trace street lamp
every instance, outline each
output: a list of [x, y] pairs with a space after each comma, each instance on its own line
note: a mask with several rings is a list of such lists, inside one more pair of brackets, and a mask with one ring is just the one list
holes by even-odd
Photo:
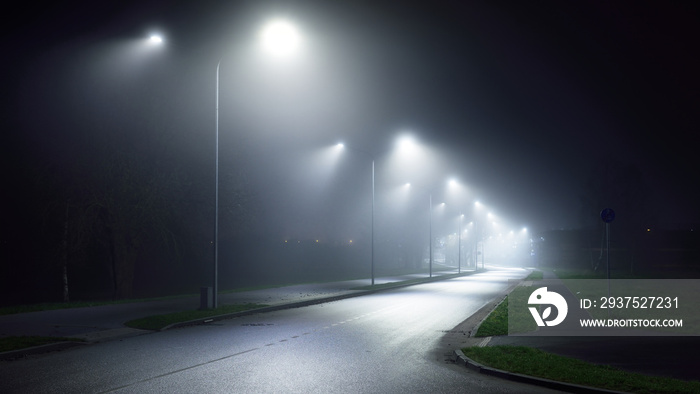
[[433, 215], [432, 210], [433, 212], [432, 197], [432, 191], [429, 194], [429, 238], [430, 236], [429, 243], [429, 277], [433, 278], [432, 277], [433, 252], [433, 237], [432, 233], [433, 227]]
[[263, 29], [261, 35], [262, 43], [263, 47], [266, 51], [274, 56], [282, 56], [287, 55], [295, 51], [298, 47], [300, 43], [300, 36], [296, 27], [288, 21], [280, 19], [276, 19], [269, 22]]
[[[428, 189], [429, 197], [429, 277], [432, 277], [432, 271], [433, 251], [432, 228], [433, 221], [432, 216], [433, 205], [432, 202], [432, 191]], [[409, 188], [413, 185], [408, 182], [404, 185]]]
[[[477, 200], [474, 204], [475, 211], [474, 216], [474, 245], [475, 243], [474, 253], [475, 271], [478, 270], [479, 242], [479, 238], [481, 238], [480, 234], [483, 232], [482, 228], [478, 224], [480, 223], [478, 215], [479, 211], [483, 208], [483, 204], [482, 204]], [[484, 258], [483, 254], [484, 248], [484, 244], [482, 240], [482, 269], [484, 264], [483, 265]]]
[[[263, 27], [261, 36], [263, 47], [270, 53], [277, 56], [286, 55], [294, 51], [298, 46], [300, 41], [300, 37], [297, 30], [292, 23], [282, 20], [273, 20]], [[214, 257], [212, 306], [215, 310], [218, 306], [218, 263], [219, 237], [218, 233], [219, 227], [219, 105], [220, 73], [221, 57], [217, 63], [216, 70], [215, 109], [215, 163], [215, 235], [214, 244], [215, 248]], [[153, 43], [153, 36], [151, 40]]]
[[[433, 251], [433, 209], [434, 209], [432, 201], [433, 189], [426, 189], [429, 195], [429, 277], [432, 277]], [[456, 184], [451, 180], [448, 181], [448, 185], [452, 186]], [[411, 183], [406, 183], [406, 187], [411, 187]], [[439, 205], [444, 207], [445, 203], [444, 202]]]
[[461, 250], [462, 230], [462, 223], [464, 216], [464, 214], [460, 214], [459, 218], [458, 239], [458, 273], [461, 273], [461, 257], [462, 255]]
[[[371, 199], [372, 202], [371, 207], [371, 285], [375, 285], [375, 249], [374, 244], [375, 210], [375, 160], [373, 155], [367, 152], [357, 149], [353, 148], [349, 148], [365, 155], [371, 158], [371, 180], [372, 184]], [[341, 149], [345, 149], [345, 144], [339, 142], [336, 146]]]
[[150, 36], [148, 41], [152, 44], [157, 45], [162, 43], [163, 41], [162, 37], [160, 35], [154, 34]]

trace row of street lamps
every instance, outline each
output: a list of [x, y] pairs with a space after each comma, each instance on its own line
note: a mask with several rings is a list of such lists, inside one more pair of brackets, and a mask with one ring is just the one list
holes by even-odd
[[[372, 286], [375, 282], [375, 219], [376, 194], [375, 177], [375, 155], [363, 150], [350, 147], [343, 143], [339, 143], [335, 145], [339, 151], [349, 149], [368, 157], [371, 159], [371, 231], [371, 270], [370, 275]], [[433, 248], [433, 211], [435, 207], [433, 204], [433, 195], [437, 188], [422, 188], [428, 193], [429, 211], [429, 254], [428, 258], [429, 272], [429, 276], [433, 277], [433, 265], [434, 259]], [[477, 269], [478, 251], [478, 235], [476, 235], [476, 220], [477, 212], [483, 210], [485, 206], [476, 200], [474, 203], [474, 234], [475, 232], [474, 240], [477, 245], [474, 250], [475, 269]], [[458, 235], [458, 272], [461, 272], [462, 242], [462, 221], [465, 215], [460, 212], [460, 216]], [[398, 148], [415, 152], [417, 145], [413, 139], [403, 136], [399, 141]], [[460, 184], [454, 179], [449, 179], [447, 182], [448, 187], [453, 190], [459, 188]], [[407, 188], [416, 187], [406, 182], [405, 187]], [[493, 215], [488, 213], [488, 219], [493, 221]], [[442, 207], [446, 203], [441, 203]], [[482, 256], [482, 266], [483, 264], [483, 254]]]
[[[276, 57], [288, 56], [298, 48], [301, 41], [301, 37], [296, 27], [288, 21], [276, 19], [263, 26], [260, 36], [262, 48], [269, 54]], [[211, 303], [211, 307], [218, 308], [219, 224], [219, 106], [220, 74], [221, 58], [216, 65], [215, 108], [215, 205], [214, 254]], [[375, 284], [375, 180], [375, 157], [372, 153], [353, 148], [351, 149], [369, 157], [372, 163], [371, 172], [372, 189], [371, 196], [372, 207], [371, 220], [371, 285]], [[426, 189], [429, 194], [430, 224], [429, 265], [429, 276], [433, 277], [433, 201], [433, 189]], [[402, 138], [399, 143], [400, 149], [409, 150], [415, 148], [415, 143], [407, 138]], [[163, 44], [163, 38], [158, 35], [151, 35], [148, 40], [153, 45]], [[459, 255], [458, 270], [461, 271], [461, 219], [465, 216], [461, 214], [459, 236]], [[458, 186], [456, 180], [450, 180], [448, 184], [452, 187]], [[340, 143], [339, 148], [350, 148]], [[478, 208], [480, 204], [478, 202], [474, 205]]]

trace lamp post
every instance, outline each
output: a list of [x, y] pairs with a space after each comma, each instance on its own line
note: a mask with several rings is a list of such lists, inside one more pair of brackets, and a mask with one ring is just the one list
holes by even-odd
[[432, 212], [433, 208], [432, 203], [432, 192], [430, 192], [429, 197], [429, 238], [430, 236], [429, 243], [429, 277], [433, 278], [432, 277], [433, 250], [433, 246], [432, 225], [433, 225]]
[[371, 285], [375, 285], [375, 268], [374, 263], [375, 251], [374, 247], [375, 247], [374, 233], [375, 211], [375, 162], [373, 158], [372, 163], [372, 199], [371, 222]]
[[461, 273], [461, 255], [462, 257], [461, 250], [462, 228], [462, 223], [464, 216], [462, 213], [459, 218], [458, 235], [458, 273]]
[[[373, 155], [367, 152], [354, 148], [348, 148], [358, 152], [366, 155], [371, 158], [371, 227], [371, 285], [375, 285], [375, 241], [374, 237], [375, 227], [375, 160]], [[338, 143], [337, 146], [341, 148], [345, 148], [346, 147], [344, 143]]]
[[[428, 191], [429, 195], [429, 253], [429, 277], [433, 278], [432, 277], [432, 273], [433, 251], [433, 210], [432, 195], [432, 191]], [[406, 184], [410, 186], [412, 184], [408, 183]]]
[[[458, 221], [459, 219], [458, 226], [458, 273], [461, 273], [461, 251], [462, 229], [462, 225], [464, 214], [459, 214]], [[457, 192], [463, 191], [463, 186], [454, 178], [450, 178], [448, 181], [448, 186], [452, 193], [457, 195], [457, 200], [461, 200], [462, 195]]]
[[219, 73], [221, 60], [219, 60], [216, 69], [216, 80], [215, 115], [215, 234], [214, 243], [215, 249], [214, 254], [213, 281], [212, 306], [215, 310], [218, 306], [218, 261], [219, 239], [218, 233], [219, 225], [219, 216], [218, 212], [219, 206], [219, 201], [218, 197], [219, 193], [219, 84]]
[[[475, 209], [474, 216], [474, 261], [475, 265], [474, 270], [477, 271], [478, 269], [479, 243], [479, 239], [482, 238], [482, 230], [479, 224], [479, 219], [478, 212], [482, 209], [483, 205], [478, 201], [474, 201], [474, 211]], [[482, 267], [483, 265], [483, 247], [484, 245], [482, 240]]]
[[[432, 277], [433, 250], [433, 211], [432, 194], [432, 190], [428, 188], [429, 200], [429, 258], [429, 277], [433, 278]], [[411, 183], [407, 183], [406, 186], [411, 186]]]
[[[215, 208], [214, 260], [213, 268], [212, 306], [215, 310], [218, 306], [218, 285], [219, 227], [219, 105], [220, 73], [221, 57], [217, 63], [216, 70], [215, 109]], [[261, 37], [264, 48], [270, 53], [276, 55], [284, 55], [289, 53], [297, 47], [299, 42], [298, 32], [293, 25], [286, 21], [280, 20], [273, 20], [264, 26]]]

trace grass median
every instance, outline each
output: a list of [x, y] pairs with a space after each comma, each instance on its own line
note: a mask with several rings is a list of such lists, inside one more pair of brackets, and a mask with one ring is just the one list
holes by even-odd
[[235, 313], [269, 306], [264, 304], [255, 304], [249, 303], [247, 304], [242, 304], [222, 305], [215, 309], [199, 310], [184, 311], [158, 315], [141, 318], [129, 321], [124, 324], [128, 327], [149, 330], [160, 330], [172, 324], [179, 323], [212, 317], [222, 315]]
[[[479, 326], [475, 335], [477, 337], [508, 335], [509, 325], [509, 296], [505, 297], [503, 301], [495, 308]], [[526, 332], [536, 328], [536, 326], [525, 309], [522, 314], [514, 314], [517, 319], [517, 329]], [[523, 298], [523, 294], [528, 294], [533, 290], [528, 286], [518, 286], [510, 293], [514, 296], [519, 299]], [[534, 271], [524, 280], [540, 280], [544, 277], [542, 271]]]

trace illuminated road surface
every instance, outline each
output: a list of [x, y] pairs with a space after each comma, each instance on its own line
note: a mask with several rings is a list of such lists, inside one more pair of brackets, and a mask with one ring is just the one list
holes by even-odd
[[0, 392], [59, 392], [63, 393], [112, 392], [247, 392], [323, 393], [372, 392], [390, 393], [489, 392], [547, 392], [543, 388], [510, 382], [474, 373], [463, 367], [445, 362], [444, 354], [451, 349], [439, 349], [440, 337], [479, 309], [508, 287], [508, 278], [520, 278], [526, 274], [521, 270], [501, 270], [318, 305], [220, 321], [214, 324], [172, 330], [0, 364]]

